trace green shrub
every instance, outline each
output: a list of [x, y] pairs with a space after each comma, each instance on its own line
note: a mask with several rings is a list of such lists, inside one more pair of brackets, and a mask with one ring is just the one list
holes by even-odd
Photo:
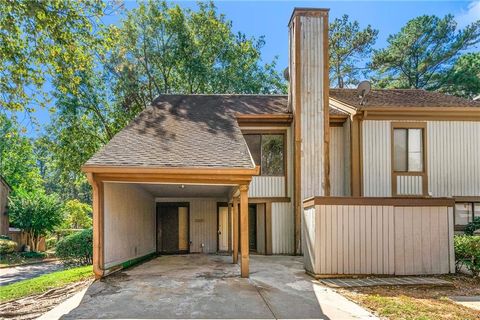
[[467, 224], [467, 225], [465, 228], [465, 234], [468, 235], [473, 235], [476, 230], [480, 229], [480, 217], [475, 217], [473, 221]]
[[39, 252], [32, 251], [28, 252], [21, 252], [20, 254], [23, 258], [32, 259], [43, 259], [47, 257], [47, 254], [42, 252]]
[[460, 271], [463, 266], [469, 271], [475, 276], [480, 275], [480, 236], [460, 235], [454, 237], [455, 255], [455, 260], [457, 271]]
[[48, 250], [52, 249], [53, 247], [54, 249], [57, 243], [57, 238], [55, 236], [51, 236], [53, 237], [50, 237], [45, 240], [46, 248]]
[[12, 253], [16, 250], [17, 246], [17, 242], [11, 240], [1, 239], [0, 240], [0, 254], [7, 254]]
[[56, 246], [56, 256], [61, 259], [67, 264], [84, 265], [88, 264], [92, 264], [93, 256], [93, 233], [91, 228], [73, 234], [68, 236], [59, 241]]
[[5, 235], [0, 235], [0, 239], [5, 240], [11, 240], [11, 238], [9, 236]]

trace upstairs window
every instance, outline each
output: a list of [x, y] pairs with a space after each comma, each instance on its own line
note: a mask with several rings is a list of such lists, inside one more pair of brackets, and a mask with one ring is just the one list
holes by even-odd
[[244, 137], [254, 161], [256, 165], [260, 166], [260, 175], [267, 176], [284, 176], [285, 166], [284, 134], [245, 134]]
[[424, 133], [422, 128], [394, 128], [393, 133], [393, 163], [395, 172], [424, 172], [424, 165], [423, 161], [424, 157], [423, 135]]

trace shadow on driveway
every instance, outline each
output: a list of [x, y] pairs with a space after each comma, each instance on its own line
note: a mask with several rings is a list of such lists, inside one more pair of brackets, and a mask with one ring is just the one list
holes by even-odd
[[251, 256], [250, 261], [251, 279], [241, 279], [239, 266], [231, 264], [231, 257], [223, 256], [194, 254], [194, 255], [162, 256], [130, 269], [115, 274], [93, 283], [86, 292], [79, 306], [61, 319], [110, 318], [229, 318], [258, 319], [287, 318], [320, 319], [350, 319], [373, 318], [368, 312], [329, 289], [322, 286], [305, 274], [301, 257], [283, 256]]

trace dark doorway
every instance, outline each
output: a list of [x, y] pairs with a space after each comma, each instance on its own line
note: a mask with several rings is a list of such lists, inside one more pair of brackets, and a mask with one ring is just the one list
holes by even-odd
[[249, 218], [248, 216], [249, 234], [249, 249], [252, 251], [256, 251], [257, 249], [257, 208], [256, 204], [249, 204], [248, 209]]
[[182, 253], [189, 253], [189, 216], [188, 203], [157, 203], [157, 252], [165, 254]]

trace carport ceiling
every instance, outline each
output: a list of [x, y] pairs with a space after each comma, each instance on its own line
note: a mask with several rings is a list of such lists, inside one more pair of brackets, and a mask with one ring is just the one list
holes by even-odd
[[163, 184], [140, 184], [144, 189], [155, 197], [179, 197], [184, 198], [191, 197], [195, 198], [216, 197], [227, 197], [233, 186], [204, 185]]

